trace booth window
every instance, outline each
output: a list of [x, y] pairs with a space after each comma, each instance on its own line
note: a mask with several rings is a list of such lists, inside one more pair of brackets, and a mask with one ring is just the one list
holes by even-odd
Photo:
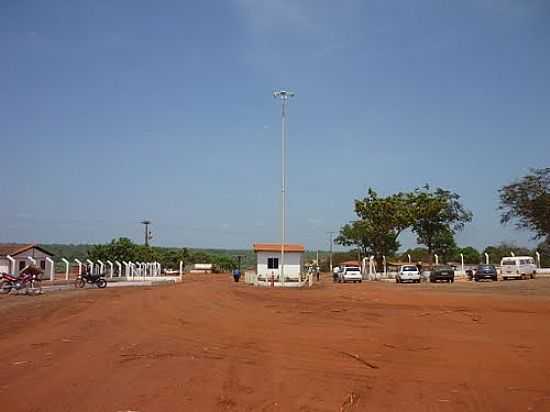
[[279, 259], [277, 258], [268, 258], [268, 269], [278, 269], [279, 265]]

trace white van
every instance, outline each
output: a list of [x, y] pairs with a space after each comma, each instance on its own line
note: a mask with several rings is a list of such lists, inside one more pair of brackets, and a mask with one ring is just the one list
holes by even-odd
[[527, 256], [517, 256], [515, 257], [506, 257], [502, 258], [501, 263], [502, 278], [505, 280], [511, 278], [516, 278], [525, 279], [529, 278], [534, 279], [536, 272], [536, 266], [534, 258]]

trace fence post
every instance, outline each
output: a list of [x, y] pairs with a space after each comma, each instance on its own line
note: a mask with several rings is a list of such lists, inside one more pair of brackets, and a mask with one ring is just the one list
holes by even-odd
[[11, 265], [11, 269], [10, 274], [14, 276], [16, 275], [16, 262], [14, 258], [12, 256], [8, 255], [7, 254], [6, 258], [10, 261]]
[[103, 272], [104, 267], [104, 263], [100, 260], [97, 260], [97, 261], [99, 265], [99, 274], [102, 274]]
[[54, 274], [55, 264], [53, 260], [49, 257], [45, 257], [46, 261], [50, 264], [50, 272], [49, 276], [51, 282], [52, 281], [54, 280]]
[[86, 259], [86, 261], [90, 266], [90, 273], [94, 273], [94, 264], [90, 259]]
[[75, 262], [79, 265], [79, 269], [78, 274], [80, 277], [82, 274], [82, 267], [83, 263], [78, 259], [74, 259]]
[[69, 276], [69, 268], [70, 264], [68, 260], [64, 258], [60, 259], [65, 263], [65, 280], [68, 280]]

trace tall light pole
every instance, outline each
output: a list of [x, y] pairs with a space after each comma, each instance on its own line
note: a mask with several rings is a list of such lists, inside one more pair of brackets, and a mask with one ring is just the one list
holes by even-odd
[[151, 223], [151, 221], [147, 220], [145, 220], [141, 222], [144, 226], [145, 224], [145, 245], [146, 247], [149, 246], [149, 240], [153, 239], [152, 238], [152, 235], [148, 228]]
[[334, 232], [327, 232], [329, 235], [330, 250], [329, 261], [330, 272], [332, 273], [333, 269], [333, 262], [332, 258], [333, 250], [333, 238]]
[[281, 99], [282, 105], [282, 109], [281, 113], [282, 121], [282, 131], [281, 135], [282, 143], [282, 165], [281, 203], [281, 264], [280, 275], [282, 280], [282, 284], [284, 287], [285, 279], [285, 253], [286, 229], [286, 153], [287, 127], [287, 105], [289, 97], [294, 97], [294, 92], [282, 90], [273, 92], [273, 97]]

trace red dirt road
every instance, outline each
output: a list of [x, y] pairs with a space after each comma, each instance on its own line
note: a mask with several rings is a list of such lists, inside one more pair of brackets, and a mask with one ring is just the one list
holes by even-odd
[[[195, 276], [176, 286], [96, 290], [51, 294], [38, 297], [0, 296], [3, 321], [0, 325], [0, 408], [6, 412], [80, 411], [140, 411], [550, 411], [550, 280], [539, 279], [532, 281], [478, 285], [403, 285], [372, 283], [338, 285], [324, 278], [320, 287], [300, 290], [268, 290], [232, 283], [227, 276]], [[521, 293], [526, 284], [542, 293]]]

